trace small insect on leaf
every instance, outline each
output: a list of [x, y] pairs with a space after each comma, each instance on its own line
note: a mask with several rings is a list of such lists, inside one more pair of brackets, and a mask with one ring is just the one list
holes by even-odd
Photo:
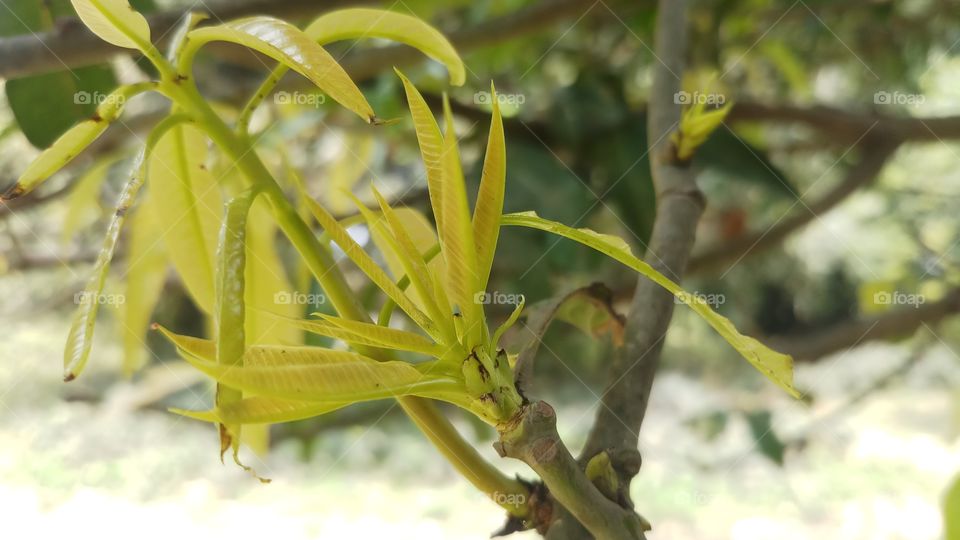
[[501, 221], [503, 225], [528, 227], [545, 231], [576, 241], [600, 252], [639, 272], [673, 294], [676, 298], [689, 306], [711, 326], [749, 362], [759, 371], [794, 397], [799, 398], [801, 394], [793, 385], [793, 362], [791, 357], [773, 350], [751, 337], [740, 334], [731, 321], [715, 312], [710, 306], [685, 291], [681, 287], [658, 272], [645, 262], [633, 255], [627, 243], [619, 237], [603, 234], [587, 229], [577, 229], [539, 217], [533, 211], [504, 215]]
[[190, 40], [184, 51], [184, 58], [189, 59], [201, 45], [213, 41], [228, 41], [248, 47], [273, 58], [309, 79], [321, 90], [341, 105], [352, 111], [369, 123], [376, 117], [371, 107], [361, 92], [343, 69], [330, 54], [306, 34], [291, 24], [271, 17], [257, 16], [237, 20], [220, 25], [196, 29], [187, 34]]
[[145, 51], [150, 45], [150, 29], [145, 18], [131, 7], [127, 0], [71, 0], [79, 18], [92, 32], [105, 41], [117, 46]]

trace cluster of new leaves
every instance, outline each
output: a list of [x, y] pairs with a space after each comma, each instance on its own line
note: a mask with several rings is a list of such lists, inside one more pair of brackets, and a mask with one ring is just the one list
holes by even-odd
[[[445, 102], [443, 131], [421, 95], [400, 71], [426, 172], [435, 228], [423, 215], [405, 208], [394, 208], [374, 189], [377, 208], [356, 204], [388, 266], [383, 269], [325, 207], [301, 192], [312, 217], [324, 232], [319, 239], [288, 201], [253, 149], [247, 129], [250, 114], [288, 68], [304, 76], [335, 101], [370, 123], [379, 122], [362, 93], [320, 43], [366, 37], [393, 39], [413, 46], [447, 65], [453, 84], [464, 83], [464, 67], [455, 50], [440, 33], [414, 17], [379, 10], [351, 9], [325, 14], [302, 31], [276, 18], [253, 17], [218, 25], [197, 27], [198, 18], [188, 18], [167, 59], [154, 49], [145, 19], [123, 0], [72, 0], [78, 14], [90, 29], [108, 42], [141, 51], [157, 68], [160, 80], [121, 87], [87, 120], [70, 129], [34, 162], [4, 197], [25, 195], [71, 160], [121, 114], [123, 102], [141, 92], [156, 90], [172, 101], [171, 113], [154, 127], [138, 156], [131, 179], [124, 188], [87, 292], [94, 299], [102, 291], [119, 234], [141, 186], [148, 184], [147, 196], [135, 210], [133, 235], [147, 235], [171, 216], [181, 216], [167, 233], [166, 254], [151, 254], [156, 263], [129, 276], [130, 290], [139, 295], [137, 324], [143, 327], [160, 291], [166, 261], [170, 260], [194, 301], [210, 318], [216, 336], [211, 340], [174, 334], [159, 328], [190, 364], [217, 381], [217, 400], [212, 410], [176, 412], [221, 425], [222, 449], [236, 448], [241, 425], [290, 421], [319, 415], [356, 402], [404, 396], [419, 396], [452, 403], [495, 425], [511, 421], [523, 403], [514, 381], [513, 357], [499, 346], [504, 331], [520, 317], [520, 304], [502, 327], [490, 331], [482, 304], [501, 226], [522, 226], [554, 233], [593, 248], [655, 281], [697, 312], [754, 366], [793, 395], [791, 359], [738, 332], [730, 322], [632, 254], [622, 239], [564, 225], [527, 213], [503, 215], [507, 152], [495, 89], [491, 88], [492, 118], [476, 206], [470, 211], [450, 105]], [[233, 126], [228, 126], [199, 94], [190, 72], [197, 50], [210, 41], [233, 41], [280, 62]], [[274, 255], [263, 261], [261, 245], [272, 251], [270, 235], [278, 223], [333, 300], [340, 315], [302, 319], [298, 313], [263, 309], [264, 291], [282, 290], [284, 270]], [[378, 321], [364, 320], [365, 310], [350, 309], [353, 294], [339, 281], [329, 249], [332, 240], [387, 298]], [[66, 379], [79, 375], [89, 357], [98, 302], [89, 302], [78, 308], [65, 351]], [[284, 337], [304, 331], [332, 338], [347, 345], [347, 350], [293, 345]], [[394, 307], [400, 308], [414, 328], [407, 330], [390, 326]], [[708, 135], [708, 128], [686, 135], [690, 152]], [[220, 150], [217, 161], [207, 154], [208, 138]]]

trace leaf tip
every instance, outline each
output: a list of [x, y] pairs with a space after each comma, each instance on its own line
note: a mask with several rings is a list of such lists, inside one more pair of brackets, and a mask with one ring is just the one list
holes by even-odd
[[17, 182], [11, 186], [5, 191], [0, 195], [0, 202], [4, 202], [16, 199], [25, 194], [26, 190], [21, 182]]
[[77, 375], [77, 374], [71, 371], [67, 371], [69, 372], [66, 372], [63, 378], [63, 382], [70, 382], [76, 379]]

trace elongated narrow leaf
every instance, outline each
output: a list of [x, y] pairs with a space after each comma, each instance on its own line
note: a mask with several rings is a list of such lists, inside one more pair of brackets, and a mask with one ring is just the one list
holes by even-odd
[[605, 254], [642, 274], [675, 295], [677, 299], [687, 304], [711, 326], [749, 362], [759, 371], [793, 396], [798, 398], [801, 394], [793, 385], [792, 357], [775, 351], [753, 338], [740, 334], [731, 321], [715, 312], [710, 306], [686, 292], [679, 286], [633, 255], [627, 243], [618, 237], [598, 233], [588, 229], [576, 229], [542, 218], [531, 212], [504, 215], [500, 223], [504, 225], [529, 227], [553, 233], [578, 242]]
[[401, 79], [404, 86], [426, 173], [430, 200], [438, 230], [443, 230], [442, 202], [443, 198], [443, 170], [441, 160], [444, 142], [439, 127], [433, 114], [422, 96], [416, 88], [399, 70], [394, 70]]
[[339, 340], [352, 345], [356, 345], [374, 347], [386, 347], [383, 343], [376, 342], [368, 338], [353, 333], [326, 321], [309, 319], [303, 319], [288, 317], [262, 310], [257, 310], [273, 320], [275, 325], [279, 327], [290, 328], [295, 328], [319, 335]]
[[349, 234], [343, 226], [322, 206], [311, 198], [307, 197], [306, 201], [313, 216], [328, 235], [360, 269], [369, 278], [413, 320], [416, 324], [433, 337], [438, 337], [437, 330], [435, 326], [419, 308], [411, 300], [404, 291], [400, 290], [386, 273], [363, 249]]
[[[264, 198], [258, 198], [251, 207], [247, 222], [246, 290], [245, 295], [247, 306], [270, 306], [271, 312], [288, 317], [300, 317], [304, 312], [304, 306], [292, 301], [297, 297], [292, 294], [293, 288], [287, 276], [285, 268], [276, 248], [277, 226], [269, 206], [269, 202]], [[296, 345], [301, 344], [303, 339], [302, 331], [292, 326], [276, 324], [277, 320], [260, 310], [247, 310], [245, 325], [248, 345], [273, 344]]]
[[61, 242], [66, 245], [71, 241], [79, 230], [91, 224], [99, 218], [103, 211], [100, 201], [100, 191], [108, 176], [110, 168], [114, 163], [113, 159], [106, 158], [101, 160], [83, 174], [74, 184], [67, 196], [67, 206], [61, 228]]
[[181, 355], [188, 355], [211, 362], [215, 362], [217, 353], [216, 342], [212, 340], [177, 334], [172, 332], [158, 324], [154, 323], [151, 327], [154, 330], [158, 331], [175, 346]]
[[79, 304], [69, 331], [64, 353], [64, 381], [71, 381], [83, 370], [89, 357], [97, 314], [100, 303], [104, 300], [103, 290], [120, 233], [129, 210], [144, 181], [145, 169], [143, 165], [146, 158], [147, 148], [142, 148], [134, 163], [132, 176], [125, 185], [118, 199], [116, 209], [108, 227], [104, 242], [94, 267], [93, 273], [84, 292], [74, 297]]
[[[423, 258], [390, 208], [374, 188], [374, 193], [383, 211], [383, 215], [377, 215], [351, 194], [355, 205], [366, 221], [375, 243], [388, 261], [395, 277], [406, 276], [413, 286], [411, 295], [417, 306], [427, 311], [433, 320], [449, 338], [454, 337], [452, 327], [448, 323], [449, 318], [446, 305], [441, 309], [433, 297], [434, 289]], [[395, 269], [390, 263], [399, 263], [399, 269]]]
[[360, 8], [353, 8], [334, 11], [320, 17], [314, 21], [305, 29], [305, 33], [320, 44], [324, 44], [346, 39], [373, 38], [389, 39], [415, 47], [430, 57], [444, 64], [449, 72], [451, 84], [459, 86], [465, 82], [465, 69], [462, 61], [454, 48], [442, 34], [424, 21], [412, 16], [380, 9]]
[[81, 20], [92, 32], [105, 41], [119, 47], [146, 50], [150, 41], [150, 29], [145, 18], [131, 7], [127, 0], [70, 0]]
[[[152, 315], [163, 289], [167, 268], [167, 256], [163, 243], [156, 237], [159, 226], [148, 208], [141, 206], [132, 214], [127, 241], [127, 250], [124, 300], [121, 321], [123, 340], [123, 372], [128, 377], [146, 363], [147, 348], [145, 344], [145, 337]], [[154, 195], [148, 192], [147, 197]]]
[[451, 298], [464, 316], [465, 328], [472, 341], [466, 345], [471, 346], [479, 344], [481, 340], [483, 319], [479, 304], [475, 295], [480, 291], [475, 246], [469, 212], [465, 183], [462, 171], [457, 141], [448, 100], [444, 99], [444, 108], [446, 128], [442, 159], [443, 182], [442, 201], [443, 225], [439, 230], [443, 256], [447, 266], [447, 289], [451, 294]]
[[506, 154], [503, 125], [495, 89], [491, 82], [492, 117], [485, 157], [483, 163], [481, 181], [473, 217], [473, 231], [476, 244], [477, 260], [480, 290], [485, 290], [488, 282], [496, 249], [504, 200], [506, 169]]
[[98, 107], [92, 118], [79, 123], [69, 129], [35, 159], [26, 169], [15, 184], [0, 197], [0, 201], [12, 199], [27, 194], [71, 161], [105, 131], [109, 124], [121, 115], [127, 100], [138, 94], [157, 87], [155, 83], [137, 83], [119, 87], [106, 97]]
[[952, 480], [948, 486], [943, 499], [944, 537], [945, 540], [960, 540], [960, 475]]
[[215, 178], [207, 169], [207, 143], [205, 135], [198, 129], [188, 126], [177, 126], [169, 130], [159, 141], [149, 161], [150, 189], [154, 195], [146, 201], [160, 226], [159, 233], [167, 247], [171, 261], [194, 302], [207, 314], [213, 314], [215, 291], [214, 281], [216, 249], [223, 204], [220, 190]]
[[180, 409], [171, 409], [171, 412], [202, 421], [235, 425], [264, 424], [288, 422], [310, 418], [340, 409], [348, 404], [308, 402], [256, 396], [247, 398], [206, 411], [195, 411]]
[[424, 336], [410, 332], [369, 323], [320, 314], [324, 321], [355, 335], [365, 338], [378, 346], [398, 350], [403, 350], [420, 353], [437, 357], [442, 354], [443, 349]]
[[[217, 365], [229, 367], [244, 365], [246, 345], [245, 322], [245, 287], [247, 218], [254, 196], [248, 192], [232, 199], [227, 203], [223, 222], [220, 228], [217, 253], [215, 319], [217, 337], [216, 360]], [[220, 423], [219, 427], [221, 457], [232, 447], [235, 459], [238, 453], [241, 435], [241, 425]], [[244, 397], [241, 390], [217, 383], [215, 402], [218, 408], [240, 401]]]
[[186, 348], [178, 348], [185, 360], [220, 383], [239, 390], [269, 397], [327, 403], [346, 403], [410, 395], [428, 396], [434, 392], [454, 392], [458, 387], [456, 381], [443, 377], [423, 374], [410, 364], [397, 361], [379, 362], [354, 353], [311, 347], [286, 348], [272, 346], [252, 347], [245, 356], [243, 366], [226, 366], [205, 360], [188, 353]]
[[226, 41], [240, 44], [269, 56], [303, 75], [333, 99], [365, 120], [371, 122], [375, 119], [373, 110], [359, 89], [333, 57], [311, 38], [295, 27], [281, 20], [270, 17], [257, 16], [237, 20], [221, 25], [196, 29], [189, 33], [189, 38], [195, 42], [191, 46], [195, 48], [203, 43], [211, 41]]
[[27, 168], [16, 183], [3, 194], [0, 200], [9, 200], [27, 194], [62, 168], [105, 131], [108, 124], [101, 119], [95, 120], [91, 119], [82, 122], [69, 129], [48, 148], [41, 153]]

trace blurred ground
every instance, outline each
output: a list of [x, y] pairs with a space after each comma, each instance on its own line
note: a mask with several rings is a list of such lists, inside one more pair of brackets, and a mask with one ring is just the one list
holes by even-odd
[[[389, 419], [376, 426], [324, 432], [315, 444], [310, 462], [303, 462], [301, 442], [286, 440], [263, 463], [246, 456], [259, 473], [274, 480], [265, 486], [232, 465], [219, 465], [213, 428], [159, 411], [123, 412], [130, 383], [115, 383], [118, 351], [110, 346], [110, 325], [100, 325], [90, 372], [71, 386], [60, 382], [61, 347], [67, 325], [65, 313], [51, 312], [17, 316], [5, 310], [18, 304], [30, 284], [57, 282], [46, 276], [0, 278], [0, 295], [6, 299], [0, 352], [0, 509], [5, 529], [38, 538], [70, 537], [80, 532], [102, 538], [270, 538], [298, 539], [341, 538], [482, 539], [499, 526], [502, 512], [461, 481], [404, 419]], [[800, 384], [820, 388], [820, 398], [810, 407], [792, 403], [767, 386], [753, 394], [724, 387], [722, 381], [700, 382], [674, 371], [659, 379], [641, 439], [645, 466], [633, 490], [640, 509], [656, 526], [651, 538], [692, 539], [842, 538], [847, 539], [935, 539], [940, 535], [939, 499], [951, 475], [960, 468], [960, 450], [951, 416], [956, 357], [943, 345], [932, 348], [904, 380], [836, 416], [825, 416], [853, 393], [906, 357], [902, 347], [869, 346], [798, 370]], [[759, 402], [770, 404], [775, 432], [784, 440], [809, 435], [803, 451], [789, 450], [784, 471], [756, 451], [747, 424], [736, 417], [718, 438], [706, 444], [683, 421], [714, 409], [735, 409]], [[572, 446], [593, 415], [588, 401], [560, 405], [561, 429]], [[64, 401], [64, 396], [82, 397], [97, 385], [113, 385], [104, 402]], [[184, 406], [200, 408], [205, 396], [186, 393]], [[488, 441], [479, 443], [487, 455], [496, 460]], [[522, 472], [520, 466], [500, 461], [508, 471]]]

